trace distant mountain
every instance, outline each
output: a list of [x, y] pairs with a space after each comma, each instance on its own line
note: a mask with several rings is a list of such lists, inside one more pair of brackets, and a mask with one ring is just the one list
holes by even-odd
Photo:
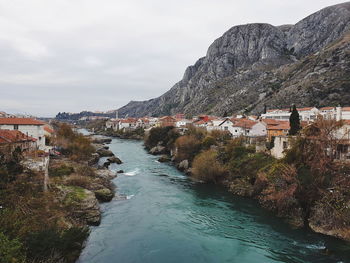
[[168, 115], [181, 112], [190, 115], [205, 113], [221, 115], [225, 112], [232, 113], [245, 109], [253, 113], [260, 113], [266, 104], [267, 108], [278, 107], [287, 107], [294, 103], [300, 106], [350, 105], [350, 2], [341, 4], [325, 8], [307, 17], [294, 25], [273, 26], [268, 24], [253, 24], [241, 25], [233, 27], [216, 40], [210, 46], [205, 57], [201, 58], [193, 65], [188, 67], [185, 72], [182, 80], [175, 84], [168, 92], [157, 98], [146, 101], [132, 101], [118, 110], [120, 116]]
[[116, 116], [116, 111], [100, 112], [82, 111], [83, 112], [75, 113], [60, 112], [54, 117], [58, 120], [70, 120], [75, 121], [81, 119], [79, 118], [95, 116], [100, 117], [107, 117], [112, 118]]

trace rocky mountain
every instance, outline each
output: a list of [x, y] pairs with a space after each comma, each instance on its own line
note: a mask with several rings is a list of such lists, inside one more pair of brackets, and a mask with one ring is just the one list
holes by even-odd
[[212, 43], [209, 48], [205, 57], [201, 58], [193, 65], [188, 67], [185, 72], [182, 80], [175, 84], [168, 92], [157, 98], [146, 101], [132, 101], [123, 107], [119, 109], [119, 116], [125, 116], [166, 115], [181, 112], [190, 115], [202, 113], [215, 114], [219, 115], [225, 112], [232, 113], [245, 109], [253, 113], [260, 113], [265, 104], [268, 108], [277, 107], [288, 107], [291, 103], [295, 103], [299, 106], [319, 106], [344, 104], [350, 104], [350, 2], [325, 8], [307, 17], [294, 25], [273, 26], [268, 24], [253, 24], [241, 25], [233, 27]]

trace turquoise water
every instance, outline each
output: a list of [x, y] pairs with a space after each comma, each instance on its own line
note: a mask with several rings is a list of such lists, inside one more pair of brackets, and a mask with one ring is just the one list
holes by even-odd
[[[141, 142], [125, 140], [114, 139], [109, 148], [125, 162], [120, 166], [114, 165], [110, 169], [122, 169], [126, 172], [114, 180], [118, 188], [118, 193], [127, 196], [127, 200], [116, 200], [102, 205], [103, 213], [103, 218], [100, 226], [92, 228], [91, 234], [80, 258], [78, 263], [155, 262], [253, 262], [259, 263], [268, 262], [350, 262], [350, 247], [347, 243], [310, 232], [306, 230], [293, 230], [279, 219], [259, 207], [255, 201], [236, 197], [221, 188], [195, 183], [190, 180], [170, 165], [157, 162], [157, 157], [147, 154], [143, 148]], [[324, 248], [329, 250], [328, 256]]]

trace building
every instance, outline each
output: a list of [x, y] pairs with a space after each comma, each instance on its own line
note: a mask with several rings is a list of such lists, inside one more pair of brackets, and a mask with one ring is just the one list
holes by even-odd
[[166, 127], [171, 126], [175, 127], [176, 125], [176, 119], [170, 116], [166, 116], [159, 118], [159, 123], [161, 127]]
[[45, 148], [45, 144], [44, 123], [38, 120], [30, 118], [0, 118], [0, 129], [4, 130], [17, 130], [28, 136], [35, 138], [37, 140], [37, 144], [38, 148], [44, 150]]
[[274, 138], [275, 137], [280, 136], [284, 136], [288, 135], [288, 134], [290, 127], [289, 121], [284, 121], [272, 119], [263, 119], [262, 122], [265, 126], [267, 131], [267, 137], [268, 141], [272, 141]]
[[290, 148], [290, 138], [287, 136], [278, 136], [274, 138], [274, 145], [272, 149], [271, 150], [271, 155], [276, 158], [279, 159], [283, 158], [285, 154], [285, 151]]
[[37, 149], [36, 139], [25, 134], [17, 130], [11, 130], [1, 129], [0, 132], [0, 153], [11, 155], [14, 150], [19, 149], [23, 152], [27, 152], [32, 151]]

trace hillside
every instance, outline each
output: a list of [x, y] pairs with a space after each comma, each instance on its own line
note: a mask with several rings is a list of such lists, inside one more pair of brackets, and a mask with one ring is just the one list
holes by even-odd
[[301, 106], [309, 106], [342, 105], [349, 104], [350, 72], [350, 2], [325, 8], [307, 17], [294, 25], [274, 26], [262, 23], [234, 26], [211, 44], [205, 57], [201, 58], [193, 65], [187, 68], [182, 79], [167, 92], [160, 97], [146, 101], [132, 101], [118, 110], [120, 116], [166, 115], [181, 112], [191, 115], [201, 113], [207, 113], [220, 115], [226, 112], [233, 113], [246, 108], [253, 113], [260, 113], [265, 105], [269, 108], [290, 106], [291, 102]]

